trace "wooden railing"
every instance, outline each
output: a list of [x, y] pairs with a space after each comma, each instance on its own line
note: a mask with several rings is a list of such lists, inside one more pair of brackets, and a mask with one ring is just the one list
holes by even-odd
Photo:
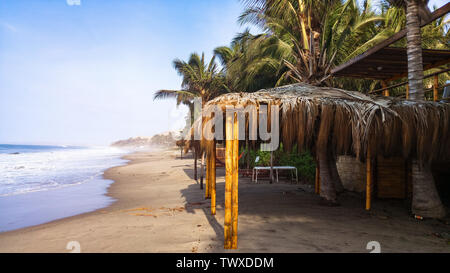
[[[381, 81], [382, 88], [374, 90], [369, 92], [369, 94], [375, 94], [382, 93], [383, 96], [389, 96], [390, 94], [389, 90], [395, 88], [399, 87], [404, 86], [406, 85], [405, 92], [404, 94], [396, 95], [396, 97], [405, 97], [407, 100], [409, 97], [409, 88], [408, 81], [401, 82], [394, 85], [388, 86], [387, 85], [385, 81]], [[438, 91], [448, 86], [450, 86], [450, 84], [446, 84], [441, 86], [439, 86], [438, 80], [438, 76], [441, 74], [446, 73], [450, 71], [450, 68], [449, 68], [424, 76], [424, 80], [425, 79], [433, 77], [434, 79], [433, 85], [431, 88], [427, 88], [424, 90], [426, 93], [431, 92], [433, 92], [433, 101], [437, 101], [439, 99], [438, 96]], [[447, 100], [450, 98], [444, 98]]]

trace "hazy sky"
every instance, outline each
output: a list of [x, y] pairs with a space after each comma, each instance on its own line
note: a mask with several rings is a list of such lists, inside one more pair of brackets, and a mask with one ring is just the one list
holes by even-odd
[[[159, 89], [176, 89], [180, 87], [181, 80], [172, 66], [172, 59], [177, 58], [187, 59], [192, 51], [205, 52], [209, 58], [215, 47], [229, 44], [235, 33], [244, 30], [236, 22], [243, 6], [236, 0], [80, 0], [81, 5], [67, 5], [76, 0], [0, 0], [0, 143], [102, 145], [120, 139], [142, 135], [150, 136], [156, 133], [174, 129], [173, 123], [182, 117], [172, 100], [153, 102], [153, 92]], [[429, 1], [441, 7], [447, 0]]]

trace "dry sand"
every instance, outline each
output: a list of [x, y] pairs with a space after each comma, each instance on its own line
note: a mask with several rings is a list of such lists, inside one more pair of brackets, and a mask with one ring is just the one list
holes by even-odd
[[[66, 248], [68, 241], [79, 241], [82, 252], [223, 252], [224, 180], [224, 169], [217, 169], [217, 213], [216, 217], [210, 216], [209, 201], [204, 199], [204, 194], [193, 179], [193, 158], [178, 159], [178, 151], [136, 153], [125, 157], [131, 161], [128, 165], [106, 170], [105, 177], [116, 181], [109, 189], [109, 195], [118, 201], [104, 209], [35, 226], [8, 232], [0, 233], [0, 252], [70, 252]], [[417, 221], [408, 215], [408, 205], [399, 201], [376, 201], [371, 212], [362, 210], [363, 200], [358, 196], [346, 193], [340, 200], [342, 205], [338, 207], [326, 207], [319, 205], [319, 197], [312, 193], [311, 186], [285, 183], [271, 184], [254, 184], [248, 179], [239, 179], [239, 230], [238, 247], [240, 252], [370, 252], [366, 248], [368, 241], [379, 241], [382, 252], [450, 252], [449, 241], [432, 234], [450, 232], [448, 223], [433, 220]]]

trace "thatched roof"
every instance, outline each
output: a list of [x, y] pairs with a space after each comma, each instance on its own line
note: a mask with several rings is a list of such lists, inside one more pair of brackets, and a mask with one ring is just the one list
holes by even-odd
[[[300, 83], [250, 93], [231, 93], [222, 95], [205, 104], [205, 109], [215, 105], [221, 107], [224, 112], [227, 105], [242, 106], [255, 105], [258, 110], [260, 105], [280, 105], [280, 137], [285, 148], [291, 149], [295, 143], [300, 151], [306, 149], [314, 152], [323, 149], [332, 155], [353, 154], [363, 161], [369, 144], [373, 155], [415, 157], [425, 161], [450, 159], [450, 135], [449, 131], [450, 113], [450, 104], [435, 102], [413, 102], [390, 97], [370, 96], [361, 93], [326, 87], [317, 87]], [[199, 128], [200, 121], [198, 119], [192, 128]], [[248, 120], [246, 120], [246, 127], [248, 132]]]

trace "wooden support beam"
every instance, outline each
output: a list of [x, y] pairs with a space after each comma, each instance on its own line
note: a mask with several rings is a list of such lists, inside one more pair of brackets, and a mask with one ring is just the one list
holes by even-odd
[[209, 147], [207, 147], [205, 153], [206, 151], [206, 168], [205, 185], [205, 199], [209, 199], [210, 197], [210, 164], [211, 158], [209, 150]]
[[216, 142], [214, 139], [212, 144], [211, 159], [211, 171], [210, 175], [211, 183], [211, 214], [214, 215], [216, 214], [216, 159]]
[[235, 116], [233, 132], [233, 162], [232, 191], [232, 244], [231, 249], [237, 249], [237, 245], [238, 221], [238, 173], [239, 151], [239, 129], [237, 113], [234, 113]]
[[366, 168], [366, 203], [365, 208], [366, 210], [370, 210], [371, 209], [371, 205], [372, 185], [372, 166], [371, 157], [370, 144], [367, 149]]
[[[446, 73], [450, 71], [450, 68], [448, 68], [430, 74], [428, 75], [424, 75], [424, 79], [425, 79], [439, 75], [443, 73]], [[408, 85], [408, 81], [404, 81], [404, 82], [399, 83], [386, 87], [389, 89], [405, 85]], [[384, 91], [385, 88], [380, 88], [382, 89], [378, 89], [370, 91], [369, 94], [378, 93]], [[387, 83], [393, 79], [388, 79], [390, 80], [386, 80]]]
[[273, 151], [271, 151], [270, 154], [270, 182], [272, 185], [274, 178], [273, 163]]
[[[439, 61], [428, 65], [424, 65], [423, 70], [423, 71], [427, 71], [427, 70], [441, 66], [449, 63], [450, 61], [450, 59], [444, 59], [446, 60]], [[406, 71], [405, 73], [399, 74], [387, 80], [390, 81], [395, 81], [395, 80], [403, 78], [408, 76], [408, 74]]]
[[225, 206], [224, 229], [224, 249], [231, 249], [232, 243], [232, 238], [231, 240], [232, 232], [232, 192], [233, 170], [233, 129], [234, 117], [229, 115], [226, 116], [225, 133], [226, 137], [225, 160], [225, 167], [226, 171], [225, 178]]
[[384, 89], [383, 92], [383, 96], [389, 96], [389, 88], [388, 90], [386, 81], [382, 80], [384, 81], [381, 81], [382, 88]]
[[194, 161], [194, 178], [197, 182], [197, 152], [195, 148], [193, 149]]
[[200, 189], [203, 189], [204, 187], [203, 188], [204, 172], [204, 163], [205, 157], [204, 152], [200, 151], [201, 160], [200, 161]]
[[[372, 47], [372, 48], [357, 56], [345, 63], [338, 66], [331, 70], [331, 74], [336, 74], [350, 66], [374, 54], [380, 50], [387, 47], [405, 37], [407, 32], [406, 28], [401, 30], [385, 40], [378, 44]], [[447, 4], [436, 10], [432, 13], [430, 17], [425, 19], [426, 20], [421, 20], [420, 25], [422, 27], [445, 15], [450, 12], [450, 3]]]
[[406, 84], [406, 96], [405, 97], [407, 101], [409, 98], [409, 84]]
[[315, 181], [315, 192], [316, 194], [320, 194], [320, 170], [319, 163], [317, 160], [316, 164], [316, 168]]
[[434, 77], [433, 92], [433, 101], [437, 101], [438, 99], [438, 86], [439, 84], [438, 79], [438, 75], [435, 75]]

